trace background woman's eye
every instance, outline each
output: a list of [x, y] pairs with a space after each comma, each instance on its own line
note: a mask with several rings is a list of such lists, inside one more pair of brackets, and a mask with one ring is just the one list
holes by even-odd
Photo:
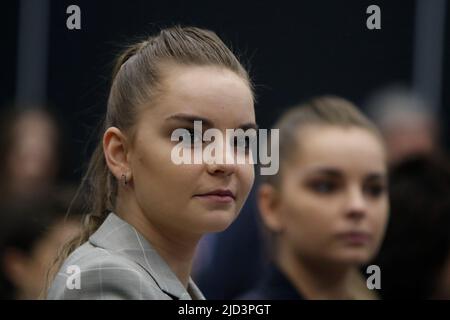
[[385, 193], [386, 189], [386, 188], [384, 185], [380, 184], [372, 184], [365, 187], [364, 190], [365, 193], [372, 197], [378, 197]]
[[315, 181], [310, 184], [311, 189], [316, 192], [322, 194], [328, 194], [334, 192], [337, 188], [337, 183], [330, 181]]

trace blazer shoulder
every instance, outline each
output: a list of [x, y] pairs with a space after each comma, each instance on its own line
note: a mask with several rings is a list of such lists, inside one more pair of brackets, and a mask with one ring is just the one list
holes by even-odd
[[47, 295], [47, 299], [70, 299], [142, 299], [163, 299], [165, 295], [158, 286], [151, 276], [146, 273], [144, 269], [135, 262], [125, 256], [93, 246], [89, 243], [85, 243], [71, 254], [66, 260], [55, 277]]

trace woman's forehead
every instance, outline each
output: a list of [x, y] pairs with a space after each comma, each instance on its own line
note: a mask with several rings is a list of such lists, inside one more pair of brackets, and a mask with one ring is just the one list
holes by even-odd
[[297, 136], [298, 144], [294, 162], [296, 166], [308, 167], [312, 170], [319, 168], [340, 168], [343, 170], [356, 170], [377, 171], [384, 172], [386, 169], [386, 154], [383, 146], [379, 139], [366, 129], [362, 128], [346, 128], [332, 127], [328, 128], [320, 127], [313, 127], [299, 131]]
[[226, 106], [230, 107], [235, 104], [253, 104], [253, 97], [248, 83], [243, 79], [232, 71], [222, 68], [207, 66], [182, 66], [178, 67], [172, 67], [173, 71], [166, 71], [163, 83], [164, 99], [169, 102], [183, 103], [192, 105], [191, 107], [206, 105]]
[[185, 114], [195, 117], [208, 119], [218, 127], [226, 124], [235, 126], [236, 123], [247, 122], [255, 122], [255, 117], [252, 94], [250, 89], [245, 81], [231, 71], [219, 69], [215, 67], [179, 67], [183, 69], [168, 74], [165, 78], [164, 87], [156, 105], [152, 108], [148, 108], [149, 113], [158, 120], [164, 120], [178, 114]]

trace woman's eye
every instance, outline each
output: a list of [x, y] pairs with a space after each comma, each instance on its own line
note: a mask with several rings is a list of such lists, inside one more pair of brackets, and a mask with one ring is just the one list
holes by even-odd
[[364, 192], [370, 196], [373, 197], [378, 197], [385, 193], [386, 189], [387, 188], [383, 185], [379, 184], [372, 184], [374, 185], [369, 185], [364, 188]]
[[322, 194], [327, 194], [331, 193], [336, 190], [337, 186], [336, 183], [328, 181], [319, 181], [311, 183], [311, 188], [316, 192]]
[[234, 137], [233, 142], [234, 146], [240, 148], [244, 148], [245, 152], [247, 152], [250, 150], [250, 146], [253, 138], [252, 137], [248, 137], [244, 136], [246, 137]]
[[194, 147], [194, 144], [199, 142], [203, 142], [203, 138], [201, 132], [197, 132], [193, 129], [186, 129], [187, 131], [183, 136], [183, 141], [189, 142], [192, 147]]

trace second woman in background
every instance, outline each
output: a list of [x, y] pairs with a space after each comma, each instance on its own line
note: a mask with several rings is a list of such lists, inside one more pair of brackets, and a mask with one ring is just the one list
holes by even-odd
[[267, 177], [260, 186], [258, 193], [258, 204], [264, 224], [268, 228], [273, 251], [273, 262], [259, 285], [241, 298], [249, 299], [370, 299], [378, 296], [367, 288], [365, 279], [359, 268], [369, 262], [377, 252], [383, 238], [388, 217], [387, 172], [385, 147], [377, 130], [349, 101], [334, 97], [322, 97], [288, 111], [274, 127], [279, 128], [280, 170], [277, 175]]

